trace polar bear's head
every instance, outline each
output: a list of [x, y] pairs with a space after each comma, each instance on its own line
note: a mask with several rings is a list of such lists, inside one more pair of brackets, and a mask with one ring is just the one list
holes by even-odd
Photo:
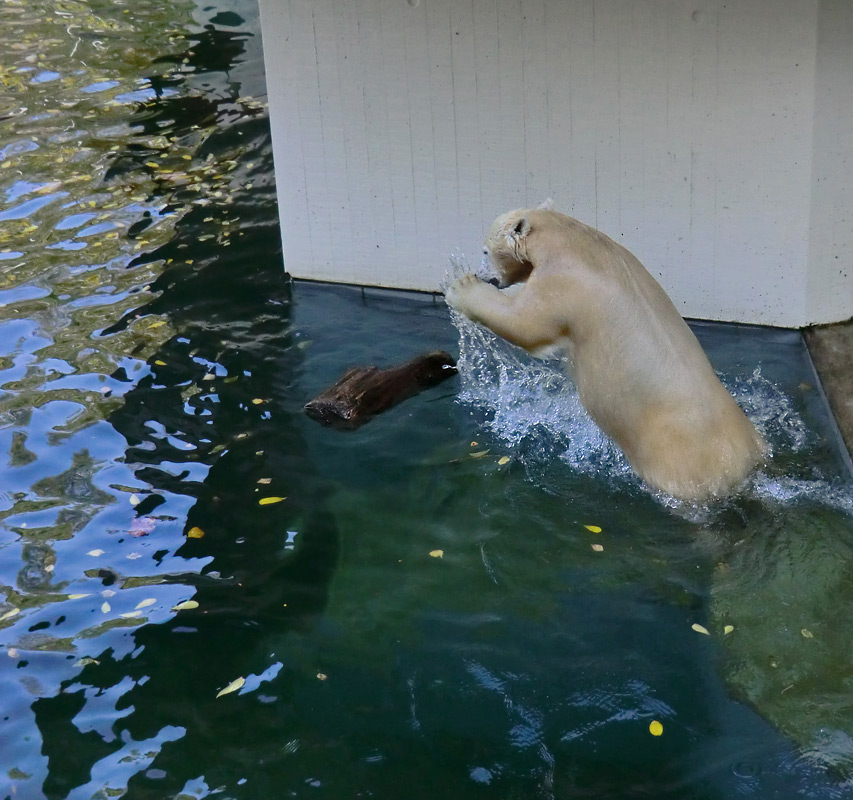
[[501, 278], [502, 287], [526, 281], [533, 268], [533, 260], [528, 251], [529, 236], [542, 216], [542, 212], [554, 212], [554, 202], [549, 198], [534, 209], [519, 209], [505, 213], [495, 220], [484, 243], [484, 253], [490, 257]]
[[527, 243], [531, 230], [531, 211], [526, 209], [518, 209], [499, 216], [493, 224], [485, 240], [484, 251], [491, 259], [500, 276], [502, 285], [507, 286], [526, 280], [529, 276], [533, 266], [527, 254]]

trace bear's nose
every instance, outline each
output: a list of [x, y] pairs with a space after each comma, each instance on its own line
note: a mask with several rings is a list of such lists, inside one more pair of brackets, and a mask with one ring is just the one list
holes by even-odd
[[483, 253], [484, 255], [488, 255], [488, 251], [487, 248], [483, 248]]

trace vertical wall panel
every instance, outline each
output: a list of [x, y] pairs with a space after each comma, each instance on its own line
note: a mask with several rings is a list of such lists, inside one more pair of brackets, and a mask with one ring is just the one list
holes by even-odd
[[479, 212], [481, 233], [502, 206], [496, 199], [505, 197], [504, 180], [505, 171], [499, 154], [502, 131], [494, 122], [496, 110], [500, 103], [500, 87], [496, 77], [499, 61], [498, 38], [498, 18], [497, 7], [500, 0], [472, 0], [474, 68], [473, 82], [476, 98], [476, 123], [478, 135], [478, 151], [481, 205]]
[[[374, 215], [372, 211], [368, 176], [364, 167], [368, 147], [365, 75], [365, 52], [360, 40], [358, 4], [348, 1], [336, 7], [333, 20], [326, 20], [335, 29], [337, 53], [336, 77], [339, 83], [338, 99], [343, 127], [340, 133], [343, 144], [344, 169], [338, 181], [340, 188], [345, 191], [342, 201], [346, 205], [337, 213], [341, 224], [341, 235], [336, 236], [340, 245], [335, 249], [336, 268], [344, 273], [351, 269], [349, 252], [366, 252], [375, 245]], [[352, 271], [349, 280], [357, 280], [357, 272]], [[340, 244], [347, 249], [342, 254]]]
[[[409, 130], [412, 150], [412, 172], [411, 176], [415, 215], [415, 241], [422, 241], [424, 236], [431, 233], [436, 223], [437, 201], [435, 170], [435, 143], [432, 126], [432, 108], [429, 99], [429, 81], [430, 59], [428, 41], [424, 33], [426, 25], [426, 5], [422, 4], [415, 8], [411, 6], [401, 14], [406, 57], [406, 74], [409, 112], [411, 121]], [[416, 247], [410, 246], [407, 253], [403, 242], [404, 254], [401, 261], [416, 269], [420, 257]]]
[[809, 264], [806, 298], [808, 322], [849, 318], [853, 313], [853, 5], [847, 0], [823, 0], [819, 5], [816, 77], [815, 119]]
[[[548, 7], [555, 12], [567, 11], [569, 16], [561, 27], [558, 17], [551, 29], [557, 38], [556, 46], [549, 51], [560, 71], [567, 70], [570, 77], [569, 87], [571, 102], [569, 122], [570, 138], [568, 145], [555, 142], [555, 156], [568, 151], [569, 169], [565, 174], [559, 167], [560, 161], [554, 162], [555, 185], [552, 193], [556, 201], [571, 214], [591, 224], [595, 224], [598, 198], [596, 189], [598, 129], [594, 118], [596, 107], [610, 100], [597, 91], [594, 64], [591, 54], [591, 39], [595, 26], [595, 0], [584, 0], [576, 3], [553, 3]], [[559, 34], [565, 29], [567, 37], [565, 44], [560, 45]], [[557, 191], [559, 182], [560, 175], [567, 191]]]
[[[354, 249], [346, 262], [339, 264], [300, 264], [288, 256], [288, 240], [300, 234], [283, 226], [282, 233], [286, 268], [294, 275], [327, 280], [358, 281], [355, 277], [367, 271], [387, 273], [396, 256], [394, 233], [394, 207], [391, 177], [389, 122], [384, 75], [387, 65], [381, 21], [384, 0], [356, 0], [358, 11], [358, 43], [361, 59], [351, 67], [363, 74], [364, 118], [353, 123], [364, 123], [366, 148], [353, 168], [359, 178], [350, 188], [350, 201], [361, 210], [361, 216], [371, 235], [364, 248]], [[302, 71], [288, 77], [289, 81], [300, 83], [313, 67], [307, 63]], [[311, 7], [319, 5], [301, 0], [290, 0]], [[286, 189], [278, 188], [280, 203], [284, 192], [286, 206]], [[387, 279], [385, 273], [375, 280], [380, 285]], [[349, 65], [341, 65], [340, 69], [350, 69]], [[338, 4], [325, 3], [334, 9]]]
[[698, 317], [793, 325], [853, 314], [849, 277], [853, 246], [853, 207], [849, 156], [853, 126], [853, 6], [841, 0], [356, 0], [260, 0], [286, 269], [296, 277], [437, 290], [453, 251], [463, 251], [473, 265], [479, 263], [482, 238], [492, 219], [503, 211], [553, 197], [558, 208], [596, 226], [634, 251], [668, 290], [682, 313]]
[[521, 7], [522, 15], [520, 26], [521, 69], [522, 83], [521, 105], [524, 145], [525, 185], [525, 198], [535, 198], [537, 203], [551, 195], [551, 178], [548, 139], [549, 109], [548, 89], [552, 81], [549, 76], [550, 64], [543, 46], [545, 39], [546, 0], [524, 0]]
[[474, 20], [471, 0], [453, 0], [450, 4], [450, 23], [449, 38], [451, 49], [451, 65], [452, 75], [470, 76], [468, 79], [453, 83], [454, 90], [455, 146], [457, 171], [455, 182], [460, 225], [469, 230], [477, 230], [482, 228], [482, 213], [481, 178], [479, 136], [480, 122], [477, 93], [477, 81], [469, 78], [476, 76], [476, 61], [474, 43]]
[[497, 106], [489, 119], [484, 120], [485, 124], [496, 126], [499, 134], [499, 146], [493, 157], [493, 163], [500, 177], [501, 192], [499, 196], [506, 209], [533, 202], [527, 194], [524, 131], [524, 78], [522, 65], [521, 30], [523, 0], [500, 0], [497, 4], [497, 35], [496, 48], [498, 56], [496, 74], [490, 77], [481, 75], [477, 76], [481, 81], [496, 80], [499, 89]]
[[[282, 219], [282, 227], [301, 231], [302, 235], [288, 243], [288, 254], [296, 263], [309, 264], [315, 263], [310, 221], [308, 217], [308, 169], [302, 133], [308, 129], [303, 125], [298, 93], [294, 91], [274, 92], [274, 101], [270, 103], [271, 128], [276, 131], [274, 148], [282, 155], [276, 157], [276, 182], [279, 190], [285, 185], [288, 189], [288, 202], [280, 205], [280, 213], [287, 213], [287, 220]], [[280, 41], [273, 44], [267, 39], [265, 51], [267, 70], [267, 86], [274, 86], [286, 75], [296, 74], [309, 56], [306, 48], [292, 44], [298, 37], [289, 2], [281, 2], [263, 9], [264, 23], [269, 31], [275, 31]], [[271, 46], [277, 47], [277, 57], [271, 60], [269, 50]]]

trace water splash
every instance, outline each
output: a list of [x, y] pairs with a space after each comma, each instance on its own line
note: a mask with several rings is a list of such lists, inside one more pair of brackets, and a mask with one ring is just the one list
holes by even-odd
[[774, 451], [781, 449], [797, 452], [802, 452], [816, 439], [815, 433], [810, 432], [805, 422], [795, 409], [793, 400], [776, 385], [762, 376], [760, 366], [747, 378], [736, 376], [719, 376], [725, 386], [745, 412], [757, 429], [771, 445]]
[[[459, 334], [460, 402], [479, 416], [482, 427], [512, 450], [530, 471], [559, 459], [577, 473], [603, 478], [608, 484], [642, 485], [618, 447], [600, 430], [581, 405], [576, 386], [566, 371], [565, 357], [556, 353], [545, 359], [536, 358], [454, 311], [450, 316]], [[720, 375], [722, 382], [769, 444], [774, 455], [805, 454], [818, 439], [797, 411], [793, 399], [756, 369], [749, 377]], [[808, 478], [768, 474], [773, 470], [754, 474], [746, 491], [759, 498], [783, 503], [810, 500], [853, 513], [853, 491], [817, 475]], [[709, 509], [679, 502], [660, 492], [651, 491], [661, 504], [689, 515]], [[460, 270], [459, 262], [453, 262], [453, 270]]]
[[820, 479], [801, 479], [787, 476], [779, 477], [771, 477], [759, 471], [753, 479], [751, 490], [755, 496], [766, 501], [787, 505], [804, 502], [808, 502], [836, 509], [853, 515], [853, 493], [849, 485], [840, 484]]
[[565, 370], [563, 357], [557, 354], [545, 359], [535, 359], [483, 327], [454, 312], [451, 317], [460, 334], [458, 365], [461, 379], [460, 402], [481, 411], [486, 430], [519, 453], [522, 460], [530, 465], [559, 458], [579, 472], [617, 477], [631, 476], [632, 472], [620, 450], [601, 431], [584, 410], [573, 382]]

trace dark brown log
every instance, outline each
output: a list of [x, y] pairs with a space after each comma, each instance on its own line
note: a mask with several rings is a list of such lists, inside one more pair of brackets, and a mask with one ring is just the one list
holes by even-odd
[[343, 429], [354, 429], [368, 422], [378, 414], [427, 388], [437, 385], [458, 372], [452, 355], [444, 351], [433, 351], [418, 356], [399, 366], [382, 370], [376, 366], [356, 367], [350, 369], [334, 384], [305, 405], [304, 410], [313, 419], [323, 424]]

